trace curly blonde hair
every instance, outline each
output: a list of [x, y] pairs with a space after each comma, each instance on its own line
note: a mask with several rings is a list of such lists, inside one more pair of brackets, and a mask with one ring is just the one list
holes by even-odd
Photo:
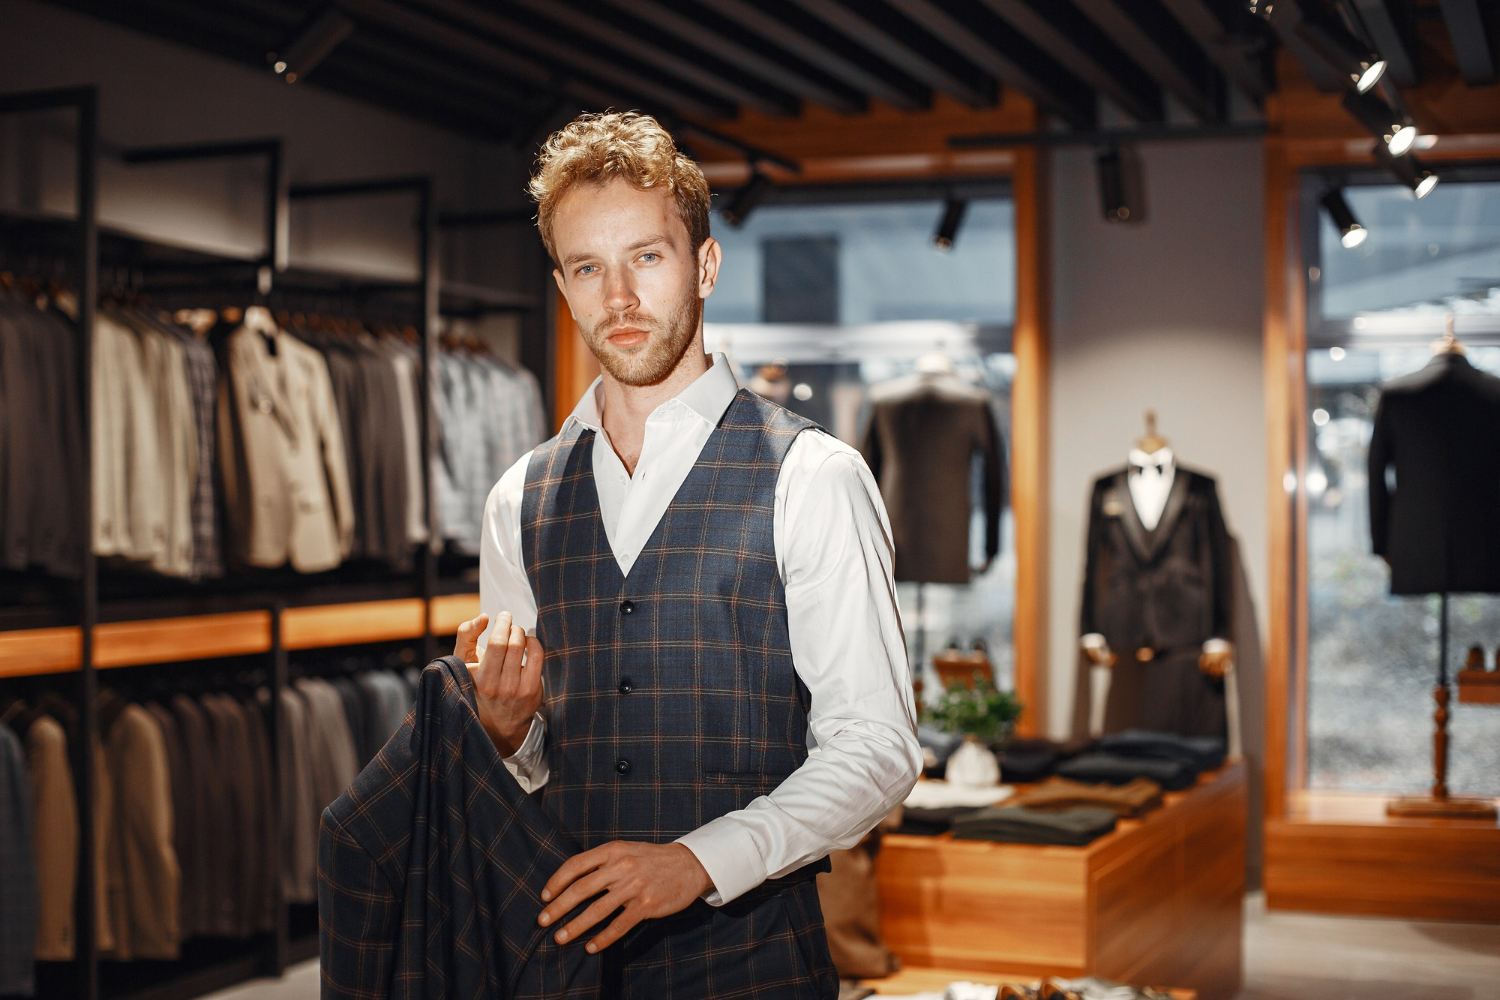
[[695, 252], [710, 235], [710, 191], [699, 165], [679, 151], [672, 137], [653, 116], [633, 111], [585, 113], [549, 137], [538, 155], [537, 167], [528, 184], [528, 192], [538, 206], [537, 225], [549, 255], [560, 266], [551, 228], [556, 207], [567, 191], [580, 184], [603, 184], [619, 176], [642, 190], [664, 186], [673, 194], [679, 214], [689, 234], [691, 249]]

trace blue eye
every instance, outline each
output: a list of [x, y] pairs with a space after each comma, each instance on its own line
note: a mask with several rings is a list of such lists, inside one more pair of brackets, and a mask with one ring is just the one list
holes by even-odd
[[582, 275], [589, 272], [595, 268], [595, 265], [584, 265], [578, 269], [577, 274]]
[[649, 258], [654, 259], [659, 258], [659, 255], [654, 252], [649, 252], [642, 255], [642, 260], [645, 260]]

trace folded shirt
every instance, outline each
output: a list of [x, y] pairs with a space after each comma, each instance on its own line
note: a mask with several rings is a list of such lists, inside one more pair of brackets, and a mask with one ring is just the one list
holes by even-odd
[[1060, 777], [1053, 777], [1036, 787], [1016, 797], [1013, 801], [1014, 805], [1034, 809], [1054, 810], [1081, 807], [1096, 807], [1110, 810], [1123, 819], [1138, 817], [1161, 805], [1161, 787], [1149, 779], [1138, 778], [1123, 785], [1087, 784]]
[[1058, 742], [1040, 738], [1014, 738], [1008, 743], [1004, 752], [999, 755], [1002, 781], [1009, 783], [1032, 783], [1040, 781], [1053, 774], [1058, 764], [1092, 747], [1094, 741], [1088, 738], [1063, 742]]
[[1156, 783], [1164, 790], [1181, 790], [1192, 786], [1197, 780], [1198, 770], [1184, 761], [1125, 757], [1100, 752], [1081, 755], [1060, 765], [1057, 772], [1060, 776], [1088, 784], [1107, 783], [1117, 785], [1124, 785], [1138, 778], [1146, 778]]
[[1116, 823], [1116, 814], [1108, 809], [1086, 807], [1058, 810], [1039, 810], [1015, 806], [979, 810], [956, 819], [953, 826], [954, 839], [970, 839], [1000, 842], [1052, 845], [1083, 846], [1112, 831]]
[[1199, 772], [1216, 769], [1223, 764], [1226, 754], [1226, 742], [1222, 737], [1206, 736], [1184, 736], [1172, 733], [1137, 730], [1129, 730], [1121, 733], [1100, 737], [1098, 750], [1118, 756], [1182, 761], [1191, 765]]
[[939, 809], [951, 807], [963, 807], [974, 809], [996, 804], [1010, 797], [1014, 791], [1010, 786], [1000, 785], [977, 788], [936, 780], [919, 780], [912, 789], [904, 803], [905, 808], [930, 809]]

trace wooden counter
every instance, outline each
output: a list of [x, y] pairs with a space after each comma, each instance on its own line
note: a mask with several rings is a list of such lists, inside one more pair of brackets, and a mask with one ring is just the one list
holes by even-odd
[[1140, 820], [1122, 820], [1114, 832], [1083, 848], [991, 843], [905, 835], [885, 836], [876, 863], [885, 942], [909, 969], [964, 969], [1033, 976], [1094, 974], [1120, 981], [1191, 988], [1204, 1000], [1228, 1000], [1240, 990], [1247, 794], [1244, 764], [1237, 761], [1202, 777], [1194, 789], [1165, 795], [1164, 805]]
[[[859, 985], [873, 989], [876, 995], [898, 995], [928, 992], [942, 993], [948, 984], [955, 982], [976, 982], [988, 985], [1032, 985], [1038, 977], [1003, 972], [999, 973], [962, 969], [942, 969], [908, 968], [884, 978], [860, 980]], [[1172, 988], [1165, 991], [1175, 1000], [1198, 1000], [1194, 990]]]

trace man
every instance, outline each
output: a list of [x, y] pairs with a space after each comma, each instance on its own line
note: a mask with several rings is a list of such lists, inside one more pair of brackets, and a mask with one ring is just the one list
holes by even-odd
[[483, 650], [476, 676], [482, 721], [523, 788], [541, 788], [543, 808], [588, 849], [566, 862], [546, 884], [544, 926], [595, 899], [554, 935], [603, 953], [607, 995], [659, 999], [708, 996], [833, 997], [837, 991], [812, 878], [830, 850], [852, 845], [910, 791], [920, 769], [912, 692], [895, 598], [889, 525], [875, 485], [859, 454], [804, 420], [738, 387], [727, 358], [703, 353], [703, 301], [715, 288], [722, 250], [709, 234], [709, 191], [701, 172], [652, 118], [631, 112], [584, 116], [549, 138], [530, 186], [558, 287], [603, 371], [558, 434], [508, 470], [488, 497], [481, 548], [481, 616], [460, 632], [458, 654]]

